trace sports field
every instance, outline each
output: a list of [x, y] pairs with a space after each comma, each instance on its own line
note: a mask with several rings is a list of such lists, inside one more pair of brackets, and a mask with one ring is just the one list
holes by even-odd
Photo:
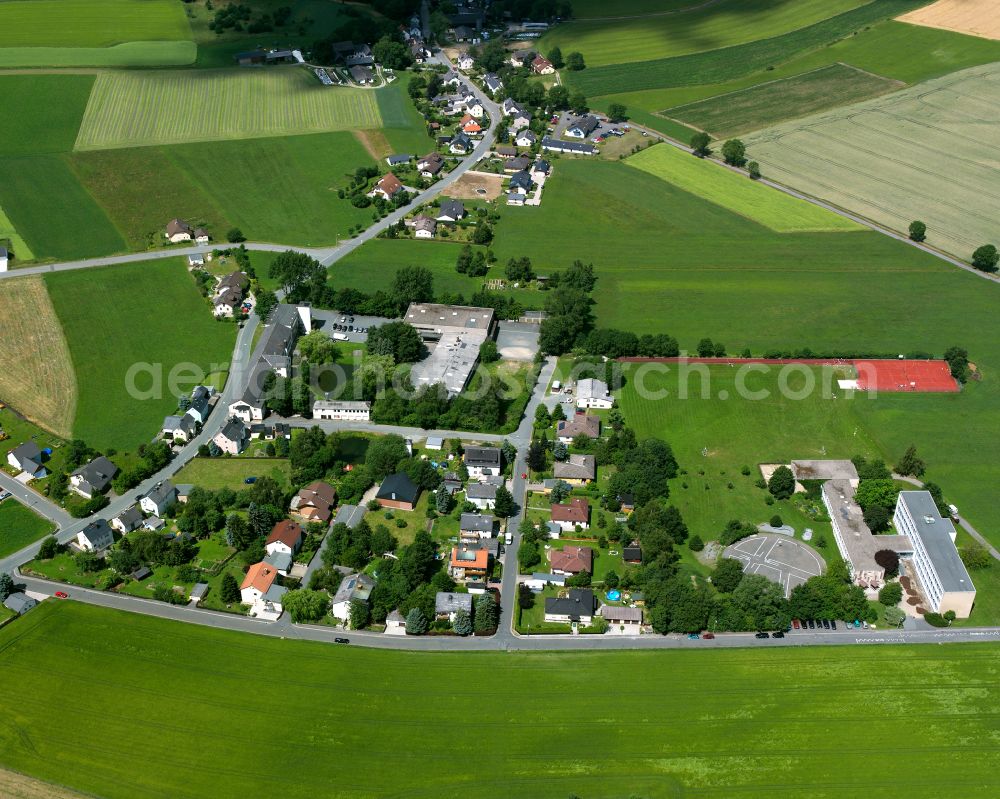
[[[110, 799], [160, 793], [174, 797], [241, 797], [266, 791], [289, 797], [492, 797], [502, 794], [558, 799], [574, 794], [585, 797], [772, 796], [899, 796], [927, 799], [958, 789], [967, 797], [992, 797], [998, 786], [991, 720], [998, 698], [995, 647], [980, 644], [945, 647], [754, 649], [723, 651], [536, 654], [407, 654], [259, 638], [52, 600], [0, 632], [0, 665], [21, 687], [0, 697], [0, 706], [18, 723], [0, 727], [0, 760], [8, 767]], [[472, 667], [507, 676], [478, 695], [484, 718], [466, 728], [455, 689]], [[277, 739], [295, 756], [262, 760], [246, 740]], [[540, 696], [578, 696], [588, 710], [570, 721], [565, 707]], [[271, 675], [285, 672], [295, 663], [295, 678], [286, 680], [276, 708]], [[88, 719], [87, 725], [60, 725], [59, 736], [51, 735], [53, 717]], [[607, 690], [608, 674], [628, 674], [626, 684]], [[858, 741], [858, 708], [864, 708], [865, 741]], [[387, 758], [407, 764], [405, 768], [385, 768]], [[475, 769], [454, 767], [475, 761]]]
[[682, 189], [744, 216], [779, 233], [853, 231], [861, 230], [857, 224], [816, 206], [803, 202], [706, 160], [697, 158], [684, 151], [669, 145], [658, 145], [625, 160], [626, 164], [659, 177]]
[[995, 0], [936, 0], [938, 1], [917, 10], [901, 16], [900, 20], [909, 23], [960, 32], [995, 40], [1000, 38], [1000, 9]]
[[65, 438], [71, 435], [76, 403], [76, 381], [66, 339], [41, 277], [32, 276], [18, 279], [7, 279], [0, 282], [0, 399], [45, 428]]
[[[45, 281], [68, 343], [78, 386], [78, 399], [72, 433], [94, 447], [133, 451], [138, 444], [150, 440], [160, 428], [163, 417], [175, 408], [179, 392], [191, 389], [190, 385], [171, 392], [168, 379], [169, 372], [182, 363], [207, 373], [228, 371], [236, 327], [216, 321], [188, 273], [184, 259], [176, 258], [134, 264], [46, 274]], [[136, 377], [134, 386], [153, 397], [131, 396], [126, 378], [133, 364], [147, 364], [164, 378], [160, 388], [147, 376]]]
[[995, 130], [1000, 121], [1000, 64], [972, 68], [886, 97], [780, 125], [747, 138], [748, 155], [759, 162], [765, 175], [903, 232], [913, 220], [920, 219], [928, 224], [928, 243], [961, 257], [969, 259], [974, 248], [997, 239], [996, 221], [1000, 213], [1000, 167], [995, 159]]
[[306, 70], [295, 67], [275, 67], [265, 70], [212, 70], [117, 72], [99, 73], [76, 142], [76, 149], [83, 150], [271, 136], [381, 127], [382, 121], [375, 91], [322, 86]]
[[[776, 36], [811, 25], [863, 5], [866, 0], [797, 0], [793, 2], [776, 2], [772, 0], [721, 0], [715, 3], [699, 4], [673, 14], [654, 14], [634, 16], [625, 11], [622, 19], [578, 20], [556, 26], [539, 41], [539, 51], [545, 52], [558, 45], [564, 52], [581, 51], [590, 66], [638, 62], [722, 48]], [[606, 14], [614, 17], [615, 7], [606, 4]]]
[[2, 47], [106, 47], [124, 42], [141, 41], [183, 40], [190, 39], [191, 34], [182, 2], [178, 0], [4, 0], [0, 5], [0, 30], [4, 31]]
[[48, 521], [12, 498], [0, 502], [0, 557], [4, 557], [18, 551], [55, 530], [55, 525]]
[[901, 88], [904, 84], [838, 63], [803, 74], [762, 84], [749, 88], [665, 110], [662, 114], [709, 133], [718, 140], [760, 129], [777, 122], [800, 117], [839, 106], [881, 95]]

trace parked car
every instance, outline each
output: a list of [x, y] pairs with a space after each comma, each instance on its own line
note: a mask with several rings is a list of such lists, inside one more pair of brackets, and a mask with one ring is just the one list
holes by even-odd
[[350, 639], [343, 637], [335, 637], [334, 642], [340, 644], [346, 644], [350, 643]]
[[831, 629], [836, 630], [837, 628], [837, 624], [835, 620], [831, 620], [830, 625], [831, 623]]
[[244, 483], [248, 485], [254, 484], [257, 480], [257, 476], [249, 476], [244, 479]]
[[813, 620], [808, 620], [807, 624], [809, 629], [813, 629], [815, 628], [815, 624]]
[[4, 491], [0, 491], [0, 502], [4, 501], [5, 500], [11, 496], [10, 492]]
[[710, 640], [715, 639], [715, 637], [714, 633], [709, 632], [702, 634], [702, 638], [706, 640]]
[[777, 632], [772, 633], [771, 637], [774, 638], [784, 638], [785, 636], [784, 632], [780, 631], [775, 631]]
[[699, 640], [701, 636], [697, 633], [691, 633], [687, 636], [689, 640], [690, 639], [695, 640]]
[[799, 620], [798, 619], [794, 619], [793, 618], [792, 623], [793, 628], [797, 630], [801, 628], [801, 624]]
[[758, 639], [765, 639], [770, 638], [770, 633], [761, 631], [756, 633], [755, 636]]
[[822, 622], [823, 629], [828, 630], [830, 629], [830, 625], [829, 621], [824, 619]]
[[54, 595], [55, 597], [64, 599], [68, 598], [68, 594], [66, 592], [60, 591], [56, 591]]

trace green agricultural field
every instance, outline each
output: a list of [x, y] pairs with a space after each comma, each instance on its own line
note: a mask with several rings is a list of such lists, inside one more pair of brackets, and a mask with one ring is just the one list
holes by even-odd
[[0, 241], [5, 241], [9, 254], [12, 253], [12, 257], [16, 257], [21, 260], [30, 260], [34, 257], [32, 252], [4, 212], [0, 207]]
[[0, 4], [0, 30], [4, 30], [3, 47], [104, 47], [130, 41], [181, 40], [190, 39], [191, 33], [182, 3], [177, 0], [6, 0]]
[[1000, 123], [1000, 64], [976, 67], [922, 84], [889, 97], [853, 105], [768, 129], [748, 138], [748, 151], [768, 176], [899, 231], [906, 231], [911, 220], [920, 219], [928, 224], [928, 243], [967, 260], [978, 245], [997, 240], [996, 220], [1000, 214], [1000, 172], [996, 165], [995, 148], [987, 132]]
[[712, 134], [718, 140], [760, 129], [769, 125], [888, 93], [902, 87], [902, 83], [894, 81], [841, 64], [835, 64], [800, 75], [777, 80], [747, 89], [676, 107], [663, 111], [663, 115]]
[[[568, 796], [664, 798], [683, 795], [762, 796], [898, 796], [935, 799], [955, 790], [972, 799], [996, 795], [998, 757], [992, 742], [992, 712], [998, 703], [996, 648], [984, 643], [939, 647], [809, 648], [600, 653], [426, 654], [381, 651], [257, 637], [52, 600], [0, 631], [0, 666], [19, 683], [17, 694], [5, 691], [0, 706], [18, 723], [0, 729], [0, 761], [5, 767], [110, 799], [164, 792], [178, 799], [209, 796], [227, 799], [274, 789], [289, 798], [411, 795], [478, 799], [503, 794], [558, 799]], [[503, 752], [483, 747], [481, 737], [454, 734], [462, 705], [453, 692], [472, 666], [507, 675], [504, 690], [486, 691], [480, 699], [492, 740], [505, 741]], [[281, 739], [298, 757], [263, 761], [244, 742], [249, 736]], [[267, 710], [268, 676], [282, 671], [295, 662], [297, 676], [283, 688], [281, 709]], [[569, 692], [586, 700], [586, 717], [567, 725], [565, 708], [539, 698]], [[866, 708], [866, 735], [880, 744], [858, 743], [858, 708]], [[50, 734], [54, 716], [90, 720]], [[606, 688], [608, 674], [628, 674], [627, 687]], [[406, 759], [406, 769], [384, 768], [388, 756]], [[600, 741], [602, 757], [580, 755]], [[114, 738], [114, 751], [91, 742]], [[455, 764], [475, 760], [476, 769], [455, 769]]]
[[288, 487], [290, 468], [287, 459], [239, 458], [195, 458], [179, 471], [174, 481], [180, 484], [191, 484], [212, 490], [216, 490], [226, 487], [238, 490], [245, 486], [245, 478], [269, 476]]
[[[99, 449], [113, 447], [124, 452], [153, 437], [165, 416], [176, 407], [177, 394], [193, 385], [188, 375], [193, 368], [207, 373], [228, 371], [236, 327], [215, 321], [180, 258], [102, 268], [55, 273], [44, 277], [69, 345], [79, 391], [73, 434]], [[127, 375], [133, 364], [146, 364], [163, 374], [162, 386], [155, 386], [148, 370], [134, 380], [136, 388], [154, 396], [134, 399], [127, 388]], [[168, 378], [172, 369], [187, 364], [177, 391], [171, 389]]]
[[99, 73], [76, 142], [76, 149], [81, 150], [288, 135], [328, 131], [379, 128], [382, 123], [375, 91], [323, 86], [304, 68], [289, 66], [255, 70], [242, 69]]
[[861, 226], [838, 215], [792, 197], [707, 160], [695, 158], [688, 153], [670, 145], [659, 145], [648, 149], [626, 160], [626, 164], [664, 179], [678, 187], [747, 217], [779, 233], [811, 232], [861, 231]]
[[55, 67], [151, 67], [186, 66], [195, 62], [198, 50], [197, 45], [190, 41], [134, 41], [106, 47], [0, 47], [0, 68]]
[[572, 4], [574, 18], [580, 20], [598, 18], [666, 13], [674, 13], [700, 4], [699, 0], [620, 0], [612, 5], [608, 4], [605, 0], [573, 0]]
[[399, 78], [387, 87], [375, 92], [383, 128], [382, 131], [394, 152], [405, 152], [419, 156], [435, 148], [435, 142], [428, 134], [426, 121], [416, 108], [407, 91], [411, 75], [399, 74]]
[[15, 158], [0, 158], [0, 203], [14, 227], [38, 259], [68, 259], [112, 254], [126, 249], [125, 242], [108, 217], [82, 186], [70, 168], [67, 155], [52, 154]]
[[24, 506], [12, 498], [0, 502], [0, 557], [4, 557], [18, 551], [55, 530], [55, 526], [50, 522]]
[[771, 0], [721, 0], [715, 3], [697, 5], [676, 13], [633, 16], [625, 13], [622, 19], [606, 19], [573, 21], [556, 26], [539, 41], [539, 49], [546, 53], [552, 46], [559, 46], [564, 54], [573, 51], [582, 52], [589, 67], [645, 61], [717, 49], [773, 37], [803, 28], [863, 5], [866, 0], [798, 0], [794, 2], [775, 2]]
[[[603, 66], [589, 66], [581, 72], [563, 72], [566, 82], [585, 93], [588, 97], [669, 87], [714, 84], [739, 78], [751, 73], [762, 71], [807, 52], [821, 48], [873, 25], [923, 4], [923, 0], [878, 0], [827, 18], [770, 38], [744, 37], [745, 44], [713, 45], [716, 49], [695, 46], [685, 54], [630, 63], [610, 62]], [[786, 9], [808, 5], [814, 9], [820, 6], [798, 3], [794, 4], [782, 3]], [[617, 45], [613, 37], [603, 36], [610, 45]], [[704, 13], [711, 13], [715, 6], [707, 6]], [[878, 75], [888, 73], [873, 69]], [[753, 27], [746, 25], [744, 31]]]
[[66, 152], [72, 149], [94, 82], [93, 75], [0, 75], [0, 106], [9, 111], [0, 115], [0, 158], [45, 153]]

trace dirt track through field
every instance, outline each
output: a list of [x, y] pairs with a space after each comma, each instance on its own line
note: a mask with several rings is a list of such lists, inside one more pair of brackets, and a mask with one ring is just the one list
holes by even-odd
[[6, 799], [83, 799], [86, 795], [22, 775], [15, 772], [0, 769], [0, 795]]
[[900, 16], [898, 20], [918, 25], [967, 34], [989, 39], [1000, 40], [1000, 0], [940, 0], [932, 4]]
[[[29, 418], [60, 436], [70, 437], [77, 399], [76, 380], [68, 346], [60, 323], [41, 276], [4, 281], [0, 291], [0, 400], [9, 404]], [[0, 796], [7, 796], [0, 785]]]

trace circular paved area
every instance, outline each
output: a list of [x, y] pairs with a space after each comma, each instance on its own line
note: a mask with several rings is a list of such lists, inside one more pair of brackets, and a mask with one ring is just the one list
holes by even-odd
[[788, 537], [779, 535], [762, 534], [748, 537], [726, 548], [724, 552], [725, 557], [740, 560], [744, 566], [744, 573], [762, 575], [782, 586], [787, 598], [795, 586], [801, 584], [811, 577], [821, 574], [825, 569], [825, 564], [822, 558], [808, 546]]

